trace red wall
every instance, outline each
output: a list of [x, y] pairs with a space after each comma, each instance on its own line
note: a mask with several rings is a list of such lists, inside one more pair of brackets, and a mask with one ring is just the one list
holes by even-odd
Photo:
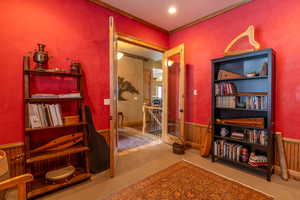
[[[256, 38], [261, 44], [262, 48], [272, 48], [277, 52], [276, 71], [276, 98], [275, 113], [276, 117], [275, 121], [276, 131], [282, 131], [285, 137], [300, 138], [300, 102], [300, 58], [299, 54], [300, 40], [299, 36], [300, 28], [300, 4], [298, 0], [287, 0], [283, 1], [273, 0], [253, 0], [253, 1], [241, 7], [179, 32], [175, 33], [170, 36], [170, 47], [173, 47], [181, 43], [185, 43], [187, 70], [187, 81], [186, 120], [190, 122], [203, 123], [207, 123], [210, 117], [211, 81], [211, 69], [210, 60], [213, 58], [222, 57], [224, 50], [233, 38], [245, 30], [252, 23], [256, 29]], [[198, 96], [192, 96], [192, 89], [198, 89]]]
[[85, 75], [86, 99], [86, 103], [91, 106], [97, 129], [105, 129], [109, 127], [108, 115], [109, 113], [109, 107], [103, 105], [103, 98], [109, 98], [109, 60], [108, 21], [108, 17], [112, 15], [115, 17], [117, 31], [131, 35], [143, 40], [166, 47], [168, 46], [168, 35], [158, 31], [125, 17], [113, 13], [86, 0], [17, 0], [0, 0], [0, 6], [1, 10], [0, 17], [0, 22], [1, 26], [0, 33], [0, 60], [1, 72], [0, 77], [1, 83], [0, 92], [1, 96], [0, 101], [0, 144], [23, 141], [23, 87], [22, 56], [33, 50], [38, 42], [43, 43], [47, 45], [46, 49], [53, 58], [49, 63], [50, 67], [69, 68], [69, 62], [65, 58], [74, 58], [79, 60], [82, 64]]

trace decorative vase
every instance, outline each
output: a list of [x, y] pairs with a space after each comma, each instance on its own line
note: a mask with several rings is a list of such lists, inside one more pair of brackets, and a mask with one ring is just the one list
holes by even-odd
[[47, 45], [42, 44], [38, 44], [38, 51], [35, 51], [33, 57], [34, 62], [38, 63], [37, 64], [37, 68], [35, 69], [40, 70], [46, 69], [45, 68], [45, 67], [48, 63], [49, 58], [48, 56], [48, 52], [45, 51], [45, 46]]
[[71, 73], [80, 73], [81, 65], [79, 62], [72, 62], [71, 65]]

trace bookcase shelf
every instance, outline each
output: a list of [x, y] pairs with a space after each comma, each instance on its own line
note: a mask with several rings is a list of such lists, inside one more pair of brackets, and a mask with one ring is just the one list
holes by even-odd
[[87, 151], [89, 150], [89, 148], [85, 146], [79, 146], [77, 147], [73, 147], [63, 150], [59, 151], [47, 152], [43, 153], [33, 154], [26, 160], [26, 163], [32, 163], [44, 160], [48, 160], [49, 159], [63, 156], [77, 153]]
[[60, 126], [47, 127], [41, 128], [26, 128], [25, 131], [28, 132], [41, 131], [45, 130], [58, 129], [72, 127], [81, 126], [85, 126], [88, 124], [85, 122], [82, 122], [78, 123], [72, 124]]
[[[34, 181], [27, 184], [27, 197], [32, 198], [57, 189], [82, 181], [91, 177], [89, 170], [88, 157], [89, 148], [87, 138], [87, 126], [83, 101], [83, 79], [82, 72], [75, 73], [40, 71], [28, 69], [28, 66], [24, 65], [24, 100], [25, 110], [24, 114], [25, 150], [25, 163], [26, 173], [30, 173], [34, 175]], [[34, 76], [52, 76], [71, 77], [77, 84], [76, 88], [79, 92], [81, 97], [61, 98], [31, 98], [31, 78]], [[65, 167], [67, 165], [73, 165], [76, 169], [75, 174], [68, 179], [57, 182], [47, 182], [45, 176], [47, 172]], [[76, 113], [79, 117], [79, 123], [65, 125], [62, 120], [62, 115], [59, 108], [65, 106], [69, 109], [76, 109]], [[33, 115], [39, 116], [40, 123], [35, 126], [32, 125], [37, 118], [29, 118]], [[54, 149], [60, 145], [61, 150], [51, 151], [47, 151], [48, 145]], [[64, 102], [77, 102], [68, 107]], [[80, 138], [71, 138], [80, 132]], [[38, 148], [38, 153], [31, 153]], [[33, 127], [39, 127], [41, 128], [31, 128]], [[70, 113], [74, 113], [72, 110]], [[37, 109], [36, 111], [32, 109]]]
[[223, 123], [215, 123], [214, 126], [222, 126], [235, 127], [243, 129], [252, 129], [265, 130], [263, 127], [263, 129], [250, 126], [240, 125], [235, 124]]
[[254, 76], [256, 77], [252, 77], [238, 78], [233, 79], [219, 80], [218, 80], [213, 81], [217, 83], [221, 82], [224, 82], [237, 81], [251, 80], [264, 79], [268, 79], [268, 76]]
[[[266, 49], [253, 52], [219, 58], [212, 60], [212, 103], [211, 107], [212, 119], [212, 162], [221, 160], [232, 163], [233, 165], [242, 166], [253, 170], [262, 172], [266, 175], [266, 179], [270, 182], [273, 171], [273, 158], [274, 154], [273, 137], [273, 111], [274, 97], [273, 93], [275, 84], [274, 78], [275, 52], [271, 49]], [[259, 156], [263, 156], [267, 161], [267, 166], [256, 167], [249, 164], [248, 161], [250, 153], [254, 153]], [[255, 128], [254, 124], [248, 124], [238, 120], [244, 119], [249, 119], [253, 118], [262, 119], [263, 125], [257, 126], [262, 128]], [[223, 80], [219, 80], [220, 76], [219, 71], [223, 73], [229, 72], [226, 76], [239, 77], [243, 76], [246, 78], [235, 78]], [[260, 74], [262, 67], [264, 65], [265, 73], [258, 76], [250, 77], [246, 77], [247, 74], [252, 73]], [[246, 140], [246, 134], [254, 134], [254, 141]], [[233, 133], [242, 139], [231, 138], [231, 134]], [[227, 135], [223, 137], [220, 131], [228, 131]], [[235, 123], [227, 123], [233, 120], [235, 120]], [[221, 118], [222, 123], [216, 121]], [[262, 140], [265, 144], [257, 140]]]
[[245, 167], [253, 170], [258, 171], [265, 173], [267, 173], [267, 169], [268, 171], [267, 167], [255, 167], [250, 165], [246, 163], [234, 161], [233, 160], [222, 157], [214, 156], [218, 159], [228, 162], [233, 163], [235, 165], [237, 165]]
[[28, 198], [32, 198], [43, 194], [47, 192], [53, 191], [67, 186], [73, 184], [77, 183], [84, 180], [88, 179], [92, 176], [91, 175], [90, 173], [86, 173], [84, 170], [79, 168], [80, 169], [76, 169], [75, 175], [70, 179], [66, 182], [60, 182], [51, 184], [47, 184], [43, 178], [44, 177], [35, 177], [35, 180], [33, 184], [32, 185], [32, 190], [27, 194]]
[[252, 109], [238, 108], [224, 108], [218, 107], [215, 109], [230, 110], [242, 111], [249, 112], [247, 111], [252, 112], [268, 112], [268, 110], [262, 109]]
[[59, 72], [53, 72], [45, 71], [33, 70], [27, 69], [29, 70], [24, 70], [24, 73], [27, 74], [33, 75], [48, 76], [64, 76], [75, 77], [79, 77], [83, 75], [80, 73], [75, 73]]
[[24, 98], [25, 101], [30, 102], [46, 102], [53, 101], [51, 102], [66, 101], [76, 101], [83, 100], [83, 97], [77, 97], [75, 98]]
[[214, 137], [216, 138], [225, 140], [235, 142], [241, 143], [254, 146], [254, 147], [262, 149], [266, 149], [267, 147], [267, 146], [259, 144], [247, 142], [243, 140], [240, 140], [224, 136], [219, 136], [215, 135]]

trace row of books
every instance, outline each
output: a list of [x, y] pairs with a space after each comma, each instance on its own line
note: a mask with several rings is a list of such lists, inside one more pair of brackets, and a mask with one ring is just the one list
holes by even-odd
[[240, 161], [241, 151], [243, 147], [242, 145], [231, 143], [229, 143], [223, 140], [216, 140], [214, 143], [214, 155], [220, 157], [230, 159], [234, 161], [239, 162]]
[[28, 110], [29, 118], [30, 128], [41, 128], [50, 127], [61, 126], [63, 125], [63, 121], [62, 117], [61, 108], [59, 104], [28, 104]]
[[268, 141], [268, 135], [266, 131], [262, 130], [258, 130], [254, 129], [255, 130], [246, 129], [245, 132], [246, 138], [248, 142], [256, 144], [267, 145]]
[[237, 93], [237, 88], [234, 83], [228, 82], [224, 83], [219, 83], [215, 84], [215, 95], [223, 96], [226, 95], [233, 95]]
[[219, 108], [236, 108], [236, 96], [217, 96], [216, 99], [216, 107]]
[[[268, 140], [268, 136], [267, 132], [263, 130], [249, 129], [245, 129], [244, 132], [234, 131], [232, 132], [230, 137], [233, 139], [234, 139], [251, 143], [256, 144], [267, 145]], [[220, 135], [222, 135], [221, 132]]]
[[33, 95], [30, 97], [35, 98], [55, 98], [53, 99], [58, 98], [80, 98], [81, 96], [82, 95], [78, 92], [74, 92], [74, 93], [56, 94], [42, 93], [31, 94]]
[[267, 109], [267, 97], [265, 96], [247, 96], [246, 99], [246, 109]]

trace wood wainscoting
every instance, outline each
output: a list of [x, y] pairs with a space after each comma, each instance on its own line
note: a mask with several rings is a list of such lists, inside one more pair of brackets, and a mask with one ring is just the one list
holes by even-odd
[[[284, 149], [287, 163], [288, 171], [290, 177], [300, 181], [300, 140], [296, 139], [287, 138], [283, 138]], [[276, 144], [275, 147], [275, 173], [279, 175], [280, 175], [279, 158]]]
[[10, 176], [13, 177], [21, 175], [25, 173], [24, 151], [24, 143], [20, 142], [18, 143], [13, 143], [4, 145], [0, 145], [0, 149], [5, 151], [7, 155], [8, 163], [9, 164]]
[[208, 125], [199, 124], [190, 122], [185, 122], [185, 139], [187, 144], [193, 148], [198, 149], [200, 149], [200, 142], [207, 131]]
[[[300, 140], [287, 138], [283, 138], [285, 154], [286, 156], [288, 169], [290, 177], [300, 181]], [[16, 143], [4, 145], [0, 145], [0, 149], [6, 151], [8, 159], [10, 168], [10, 174], [12, 178], [19, 175], [24, 174], [24, 145], [21, 141], [20, 143]], [[185, 124], [185, 128], [187, 144], [191, 146], [192, 148], [199, 149], [200, 145], [200, 142], [202, 138], [206, 133], [208, 125], [186, 122]], [[104, 136], [106, 141], [107, 141], [109, 145], [110, 136], [110, 132], [109, 128], [104, 130], [99, 130], [98, 133]], [[280, 174], [279, 160], [278, 155], [276, 150], [275, 153], [275, 173]], [[277, 149], [276, 145], [274, 149]]]

